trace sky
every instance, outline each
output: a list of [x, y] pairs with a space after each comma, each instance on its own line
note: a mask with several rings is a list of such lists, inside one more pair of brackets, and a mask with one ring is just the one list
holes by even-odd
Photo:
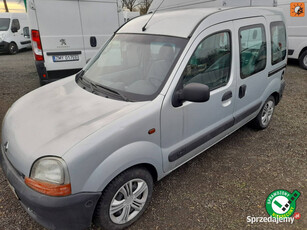
[[[24, 0], [7, 0], [7, 4], [8, 6], [9, 12], [25, 12]], [[4, 3], [3, 5], [3, 0], [0, 0], [0, 12], [5, 12]]]

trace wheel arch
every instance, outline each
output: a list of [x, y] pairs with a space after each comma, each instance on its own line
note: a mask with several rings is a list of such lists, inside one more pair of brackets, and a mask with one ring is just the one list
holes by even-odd
[[300, 52], [298, 57], [300, 58], [303, 53], [303, 52], [307, 51], [307, 46], [305, 46]]
[[123, 172], [129, 169], [136, 167], [141, 167], [145, 168], [149, 171], [152, 176], [154, 181], [161, 179], [164, 175], [162, 167], [162, 161], [161, 148], [157, 145], [153, 143], [147, 142], [141, 142], [137, 143], [132, 143], [119, 149], [108, 157], [103, 161], [99, 165], [91, 174], [83, 185], [81, 191], [103, 191], [112, 180], [117, 176]]
[[275, 105], [277, 105], [279, 103], [280, 99], [280, 94], [277, 92], [272, 93], [270, 96], [273, 96], [275, 101]]

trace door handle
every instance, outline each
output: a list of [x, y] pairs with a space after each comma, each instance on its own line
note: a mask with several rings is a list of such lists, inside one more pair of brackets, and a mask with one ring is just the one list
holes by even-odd
[[228, 91], [225, 93], [224, 94], [222, 98], [222, 101], [225, 101], [231, 98], [232, 98], [232, 91]]
[[91, 36], [90, 39], [90, 43], [91, 47], [96, 47], [97, 45], [97, 40], [95, 36]]
[[243, 98], [244, 97], [246, 92], [246, 87], [248, 86], [244, 85], [241, 85], [239, 89], [239, 98]]

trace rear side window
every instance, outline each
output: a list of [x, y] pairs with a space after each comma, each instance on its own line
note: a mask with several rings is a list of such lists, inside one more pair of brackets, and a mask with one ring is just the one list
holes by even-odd
[[250, 26], [240, 28], [239, 32], [240, 42], [240, 72], [241, 78], [245, 78], [250, 76], [265, 69], [267, 56], [266, 45], [265, 30], [263, 25], [262, 24]]
[[286, 55], [286, 30], [285, 26], [283, 22], [273, 22], [270, 24], [271, 38], [271, 54], [272, 58], [271, 59], [272, 65], [276, 64], [280, 62], [285, 59]]
[[221, 87], [227, 84], [230, 76], [231, 58], [231, 47], [230, 32], [220, 32], [215, 34], [214, 34], [207, 37], [200, 43], [190, 59], [184, 71], [183, 76], [183, 84], [186, 85], [190, 83], [199, 83], [207, 85], [211, 91], [212, 90]]
[[23, 30], [24, 37], [29, 38], [30, 38], [30, 36], [29, 27], [24, 27]]

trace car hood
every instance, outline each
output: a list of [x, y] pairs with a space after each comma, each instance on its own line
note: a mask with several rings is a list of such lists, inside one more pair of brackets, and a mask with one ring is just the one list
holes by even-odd
[[[76, 84], [73, 77], [59, 81], [40, 88], [24, 96], [15, 103], [8, 112], [4, 120], [2, 142], [3, 143], [9, 142], [9, 150], [7, 153], [7, 157], [16, 168], [20, 170], [27, 165], [27, 172], [34, 161], [43, 156], [53, 155], [54, 156], [61, 156], [76, 144], [99, 129], [113, 122], [119, 118], [139, 108], [149, 102], [127, 102], [110, 99], [99, 96], [86, 91]], [[25, 161], [29, 161], [25, 165]]]

